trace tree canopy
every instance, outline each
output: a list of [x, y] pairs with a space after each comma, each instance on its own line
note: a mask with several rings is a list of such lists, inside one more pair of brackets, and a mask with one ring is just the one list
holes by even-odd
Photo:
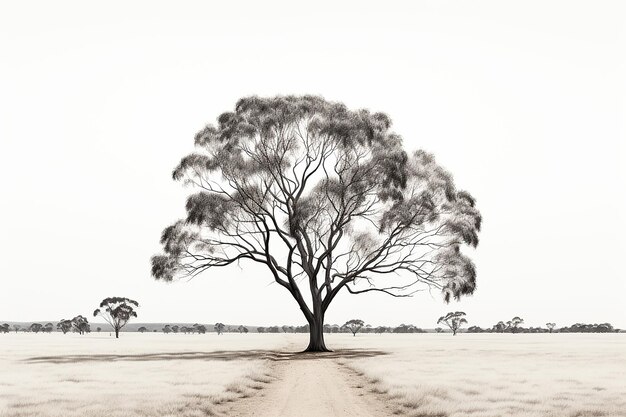
[[119, 338], [119, 332], [127, 323], [130, 319], [137, 316], [135, 309], [139, 307], [138, 302], [124, 297], [110, 297], [105, 299], [100, 303], [100, 307], [93, 312], [94, 317], [99, 316], [103, 317], [113, 328], [115, 332], [116, 338]]
[[455, 312], [450, 312], [443, 316], [438, 319], [437, 324], [444, 324], [451, 329], [454, 336], [463, 324], [467, 324], [467, 320], [465, 319], [466, 313], [464, 312], [459, 311]]
[[410, 296], [420, 289], [438, 288], [446, 301], [473, 293], [476, 285], [476, 272], [472, 261], [460, 251], [462, 245], [477, 246], [481, 217], [471, 194], [456, 189], [451, 175], [436, 163], [433, 156], [423, 151], [408, 153], [404, 150], [401, 137], [391, 130], [391, 120], [387, 115], [366, 110], [349, 110], [345, 105], [314, 96], [280, 96], [271, 98], [247, 97], [238, 101], [234, 111], [220, 114], [215, 125], [208, 125], [195, 136], [197, 151], [183, 158], [173, 172], [173, 178], [198, 189], [186, 201], [187, 216], [165, 229], [161, 237], [163, 253], [152, 257], [152, 274], [156, 279], [170, 281], [178, 277], [194, 277], [210, 269], [247, 261], [265, 265], [274, 280], [292, 295], [309, 323], [311, 336], [308, 350], [326, 350], [323, 339], [324, 314], [338, 293], [344, 289], [353, 294], [380, 292], [395, 296]]

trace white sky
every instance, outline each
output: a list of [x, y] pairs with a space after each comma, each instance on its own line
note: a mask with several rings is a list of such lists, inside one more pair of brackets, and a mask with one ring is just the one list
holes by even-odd
[[0, 320], [50, 320], [90, 314], [104, 296], [127, 296], [140, 301], [139, 321], [242, 322], [253, 324], [304, 324], [294, 300], [257, 266], [216, 270], [192, 281], [169, 284], [154, 281], [149, 274], [149, 257], [158, 251], [160, 231], [183, 214], [186, 190], [169, 175], [181, 157], [193, 150], [193, 134], [244, 96], [311, 93], [390, 115], [408, 150], [422, 148], [435, 153], [439, 162], [454, 174], [458, 186], [474, 194], [485, 219], [480, 245], [472, 255], [479, 269], [477, 294], [446, 307], [437, 292], [399, 300], [382, 295], [340, 296], [328, 311], [327, 322], [340, 324], [354, 317], [375, 325], [407, 323], [434, 328], [437, 317], [451, 310], [466, 310], [470, 324], [488, 326], [518, 314], [534, 327], [554, 320], [558, 326], [579, 322], [609, 322], [626, 329], [625, 291], [626, 219], [626, 8], [623, 2], [569, 1], [413, 2], [155, 2], [2, 2], [0, 13]]

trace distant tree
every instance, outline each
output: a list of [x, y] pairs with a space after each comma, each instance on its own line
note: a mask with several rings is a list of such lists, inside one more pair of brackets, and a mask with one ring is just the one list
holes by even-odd
[[21, 326], [17, 324], [15, 324], [14, 323], [13, 328], [16, 334], [19, 330], [20, 330]]
[[52, 323], [48, 322], [42, 327], [41, 331], [45, 333], [52, 333], [53, 329], [54, 329], [54, 325]]
[[620, 329], [615, 329], [610, 323], [590, 324], [577, 323], [568, 327], [564, 327], [559, 329], [559, 333], [605, 333], [618, 332]]
[[302, 326], [298, 326], [294, 327], [294, 332], [297, 333], [310, 333], [310, 329], [309, 324], [306, 324]]
[[147, 331], [148, 329], [146, 327], [142, 326], [140, 327], [139, 327], [137, 331], [141, 333], [143, 333]]
[[57, 329], [61, 331], [64, 335], [72, 329], [72, 320], [62, 319], [57, 324]]
[[101, 332], [101, 327], [97, 327], [97, 332]]
[[551, 333], [552, 333], [554, 328], [556, 325], [557, 324], [553, 323], [548, 322], [550, 323], [546, 323], [546, 327], [548, 328], [550, 334]]
[[443, 328], [439, 327], [436, 327], [435, 330], [438, 334], [439, 333], [443, 332]]
[[392, 330], [393, 333], [424, 333], [426, 332], [422, 329], [411, 324], [402, 324]]
[[455, 312], [450, 312], [444, 316], [440, 317], [436, 324], [444, 324], [452, 330], [454, 336], [463, 324], [467, 324], [467, 320], [465, 319], [466, 313], [459, 311]]
[[79, 315], [75, 317], [70, 321], [75, 332], [77, 332], [81, 335], [82, 335], [89, 332], [89, 324], [87, 318], [81, 315]]
[[472, 326], [467, 329], [467, 333], [482, 333], [486, 331], [481, 328], [482, 327], [477, 326]]
[[214, 325], [214, 330], [218, 333], [216, 334], [220, 335], [224, 332], [225, 326], [223, 323], [219, 323], [219, 322]]
[[386, 332], [387, 330], [387, 328], [383, 326], [379, 326], [375, 328], [374, 331], [375, 334], [381, 334]]
[[41, 330], [43, 326], [39, 323], [32, 323], [29, 327], [29, 331], [36, 333], [37, 333]]
[[162, 330], [163, 332], [163, 333], [167, 334], [173, 331], [172, 330], [172, 329], [170, 325], [165, 325]]
[[93, 314], [94, 317], [99, 316], [103, 317], [114, 329], [116, 338], [119, 338], [119, 332], [127, 323], [130, 319], [137, 316], [135, 309], [139, 307], [138, 302], [124, 297], [110, 297], [104, 299], [100, 304], [100, 308], [95, 310]]
[[348, 321], [342, 326], [345, 328], [349, 330], [353, 335], [354, 336], [360, 331], [365, 324], [363, 320], [357, 319], [353, 319]]
[[241, 325], [238, 328], [238, 332], [241, 333], [248, 333], [249, 330], [245, 326]]
[[506, 323], [507, 325], [507, 329], [512, 333], [517, 333], [518, 329], [518, 326], [524, 322], [524, 320], [517, 316], [512, 319]]
[[498, 323], [493, 326], [492, 330], [493, 332], [502, 333], [507, 329], [507, 325], [502, 321], [499, 321]]
[[0, 325], [0, 333], [9, 333], [10, 329], [10, 328], [9, 324], [5, 323]]
[[260, 333], [265, 333], [266, 329], [265, 327], [260, 326], [258, 327], [257, 328], [257, 332]]
[[156, 279], [168, 281], [200, 274], [207, 270], [249, 261], [265, 265], [269, 274], [297, 303], [309, 325], [309, 345], [305, 351], [327, 351], [323, 335], [324, 314], [340, 291], [359, 294], [376, 291], [394, 296], [408, 296], [424, 286], [441, 290], [445, 302], [474, 292], [476, 275], [474, 265], [461, 249], [463, 245], [477, 246], [481, 217], [470, 194], [456, 189], [451, 175], [436, 163], [433, 156], [423, 151], [407, 153], [400, 136], [391, 130], [391, 120], [387, 115], [362, 109], [350, 110], [345, 105], [313, 96], [268, 97], [247, 97], [239, 100], [234, 110], [218, 116], [218, 126], [208, 125], [194, 137], [197, 151], [183, 158], [172, 177], [199, 190], [187, 199], [187, 217], [166, 228], [161, 237], [164, 252], [152, 258], [152, 274]]
[[197, 324], [197, 323], [193, 325], [193, 327], [198, 334], [205, 334], [207, 330], [206, 326], [205, 325]]

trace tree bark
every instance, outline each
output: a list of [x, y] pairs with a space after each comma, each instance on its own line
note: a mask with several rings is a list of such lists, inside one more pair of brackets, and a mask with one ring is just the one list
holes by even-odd
[[115, 331], [115, 337], [118, 338], [119, 338], [119, 329], [116, 328]]
[[324, 318], [322, 314], [313, 315], [312, 319], [308, 320], [309, 324], [310, 338], [308, 347], [306, 348], [305, 352], [328, 352], [332, 351], [325, 346], [324, 335], [323, 330]]

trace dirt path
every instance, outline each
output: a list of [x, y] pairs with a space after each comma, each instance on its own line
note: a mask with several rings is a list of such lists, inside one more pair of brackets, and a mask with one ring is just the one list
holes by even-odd
[[273, 372], [277, 379], [255, 396], [234, 402], [224, 411], [226, 415], [234, 417], [369, 417], [384, 417], [392, 414], [375, 395], [371, 394], [364, 379], [338, 364], [336, 359], [329, 359], [323, 358], [296, 359], [273, 363]]

